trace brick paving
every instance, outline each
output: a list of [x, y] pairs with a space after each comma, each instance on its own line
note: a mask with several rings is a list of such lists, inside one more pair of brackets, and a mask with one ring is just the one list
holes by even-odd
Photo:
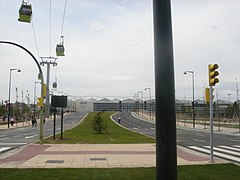
[[[156, 157], [155, 144], [76, 144], [72, 145], [60, 144], [52, 144], [46, 145], [30, 144], [20, 151], [6, 158], [0, 159], [0, 167], [3, 168], [113, 168], [120, 167], [124, 168], [129, 167], [156, 167]], [[178, 165], [205, 164], [209, 162], [208, 156], [178, 147], [177, 150], [177, 157]], [[217, 160], [217, 162], [222, 162], [221, 160]]]

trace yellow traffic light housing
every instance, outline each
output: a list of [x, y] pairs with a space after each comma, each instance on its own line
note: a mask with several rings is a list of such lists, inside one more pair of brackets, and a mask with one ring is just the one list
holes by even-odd
[[219, 79], [215, 77], [219, 75], [219, 72], [215, 70], [218, 69], [219, 65], [218, 67], [218, 64], [210, 64], [208, 65], [209, 73], [209, 86], [215, 86], [218, 82], [219, 84]]
[[[205, 88], [205, 100], [206, 104], [209, 104], [210, 102], [210, 88]], [[212, 101], [214, 99], [214, 95], [213, 94], [212, 96]], [[212, 90], [212, 95], [213, 93], [214, 91], [213, 87]]]
[[210, 89], [209, 88], [205, 88], [205, 100], [208, 105], [210, 102]]
[[44, 106], [43, 105], [43, 99], [40, 97], [38, 97], [37, 100], [38, 100], [37, 105], [40, 107]]

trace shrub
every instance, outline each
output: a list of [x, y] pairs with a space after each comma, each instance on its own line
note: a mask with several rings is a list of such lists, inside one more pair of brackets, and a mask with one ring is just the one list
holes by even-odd
[[94, 116], [92, 124], [92, 126], [95, 131], [96, 132], [100, 134], [101, 134], [105, 131], [107, 127], [106, 122], [102, 117], [101, 114], [103, 113], [99, 112], [98, 112], [96, 116]]

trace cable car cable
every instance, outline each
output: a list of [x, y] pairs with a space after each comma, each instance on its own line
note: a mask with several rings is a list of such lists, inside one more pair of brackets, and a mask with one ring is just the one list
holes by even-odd
[[67, 0], [65, 0], [65, 3], [63, 16], [62, 23], [60, 37], [60, 41], [61, 39], [62, 34], [63, 36], [62, 32], [63, 34], [63, 28], [65, 17], [66, 8], [67, 4]]
[[34, 35], [35, 43], [37, 51], [37, 53], [40, 60], [40, 57], [38, 45], [36, 35], [34, 25], [32, 20], [31, 24], [32, 22], [33, 35]]
[[51, 0], [50, 0], [50, 4], [49, 15], [49, 47], [50, 45], [49, 49], [50, 56], [51, 58]]

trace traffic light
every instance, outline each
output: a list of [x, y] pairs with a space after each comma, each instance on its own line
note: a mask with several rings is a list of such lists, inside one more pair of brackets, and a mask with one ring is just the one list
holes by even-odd
[[144, 101], [144, 110], [148, 109], [147, 108], [147, 103], [148, 102]]
[[[210, 88], [205, 88], [205, 100], [208, 105], [210, 102]], [[214, 99], [214, 95], [212, 95], [212, 99]], [[214, 90], [212, 87], [212, 94]]]
[[219, 84], [219, 79], [215, 77], [219, 75], [219, 72], [215, 70], [218, 69], [219, 65], [218, 67], [218, 64], [210, 64], [208, 65], [209, 73], [209, 86], [215, 86], [218, 82]]
[[43, 99], [40, 97], [38, 97], [37, 100], [38, 100], [37, 105], [40, 107], [44, 106], [43, 105]]
[[210, 103], [210, 89], [209, 88], [205, 88], [205, 100], [207, 104]]

